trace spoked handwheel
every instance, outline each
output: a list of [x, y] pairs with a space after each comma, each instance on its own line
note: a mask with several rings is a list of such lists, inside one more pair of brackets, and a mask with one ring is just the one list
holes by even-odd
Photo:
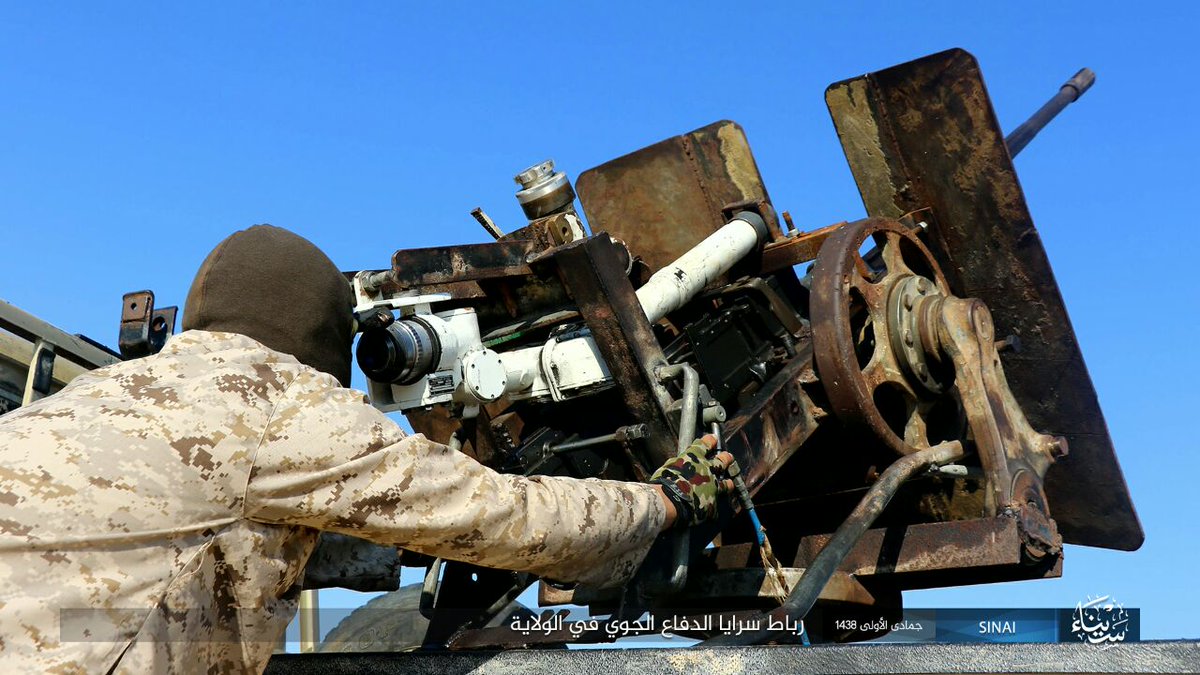
[[[866, 427], [894, 451], [905, 455], [960, 435], [963, 425], [960, 405], [945, 393], [953, 378], [953, 368], [940, 360], [934, 315], [940, 298], [951, 294], [946, 281], [931, 253], [909, 228], [895, 221], [873, 218], [843, 226], [823, 244], [813, 267], [810, 302], [814, 354], [819, 377], [837, 417], [845, 423]], [[869, 239], [874, 241], [874, 252], [865, 259], [862, 250]]]

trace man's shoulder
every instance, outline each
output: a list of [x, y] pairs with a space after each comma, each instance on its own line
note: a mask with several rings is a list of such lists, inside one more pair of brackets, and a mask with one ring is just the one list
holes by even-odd
[[170, 337], [158, 356], [166, 357], [175, 356], [206, 356], [218, 362], [233, 360], [250, 360], [288, 365], [292, 364], [300, 365], [295, 356], [274, 350], [252, 338], [238, 333], [200, 330], [188, 330]]
[[147, 359], [147, 366], [164, 371], [175, 370], [191, 371], [195, 374], [222, 371], [243, 371], [264, 380], [282, 379], [284, 383], [306, 389], [320, 389], [341, 388], [336, 379], [298, 361], [293, 355], [272, 349], [252, 338], [238, 333], [197, 330], [189, 330], [171, 337], [160, 353]]
[[158, 354], [118, 363], [78, 376], [58, 396], [62, 401], [66, 398], [107, 398], [111, 395], [127, 401], [149, 401], [164, 408], [180, 405], [214, 405], [224, 398], [250, 403], [256, 400], [270, 406], [286, 391], [298, 392], [326, 390], [341, 387], [335, 379], [301, 363], [291, 355], [273, 350], [246, 336], [234, 333], [191, 330], [172, 336]]

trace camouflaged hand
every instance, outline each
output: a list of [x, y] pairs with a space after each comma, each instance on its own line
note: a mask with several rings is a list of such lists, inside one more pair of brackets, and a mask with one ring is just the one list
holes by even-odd
[[665, 495], [677, 511], [675, 527], [687, 527], [709, 520], [715, 515], [718, 495], [729, 491], [732, 482], [722, 478], [732, 458], [727, 452], [713, 453], [712, 449], [716, 443], [715, 437], [707, 435], [692, 443], [684, 452], [668, 461], [652, 475], [650, 481], [661, 486]]

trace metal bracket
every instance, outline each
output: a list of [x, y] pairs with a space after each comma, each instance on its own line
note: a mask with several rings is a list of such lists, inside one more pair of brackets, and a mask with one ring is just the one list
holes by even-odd
[[33, 354], [30, 364], [23, 398], [22, 406], [28, 405], [34, 401], [49, 395], [53, 377], [53, 369], [56, 356], [54, 346], [39, 338], [35, 343]]
[[1021, 509], [1046, 509], [1041, 483], [1050, 465], [1066, 453], [1066, 439], [1037, 432], [1030, 424], [1008, 385], [994, 342], [994, 328], [989, 309], [979, 300], [950, 298], [925, 298], [926, 302], [938, 304], [938, 342], [950, 356], [956, 372], [954, 382], [971, 428], [977, 452], [988, 474], [989, 488], [987, 503], [990, 514], [995, 515], [1013, 502], [1015, 478], [1023, 474], [1024, 492], [1033, 491], [1037, 496], [1019, 496]]
[[127, 360], [146, 356], [157, 353], [162, 349], [166, 341], [174, 332], [175, 324], [178, 308], [174, 306], [158, 309], [154, 309], [154, 295], [152, 291], [144, 290], [136, 292], [126, 293], [123, 297], [123, 305], [118, 344], [122, 357]]

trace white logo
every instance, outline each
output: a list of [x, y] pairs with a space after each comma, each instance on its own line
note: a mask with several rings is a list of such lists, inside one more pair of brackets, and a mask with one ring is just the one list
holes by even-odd
[[1092, 644], [1112, 643], [1124, 641], [1128, 628], [1129, 615], [1124, 609], [1122, 605], [1110, 596], [1101, 596], [1093, 599], [1089, 594], [1087, 601], [1078, 603], [1073, 615], [1071, 633], [1082, 641]]

